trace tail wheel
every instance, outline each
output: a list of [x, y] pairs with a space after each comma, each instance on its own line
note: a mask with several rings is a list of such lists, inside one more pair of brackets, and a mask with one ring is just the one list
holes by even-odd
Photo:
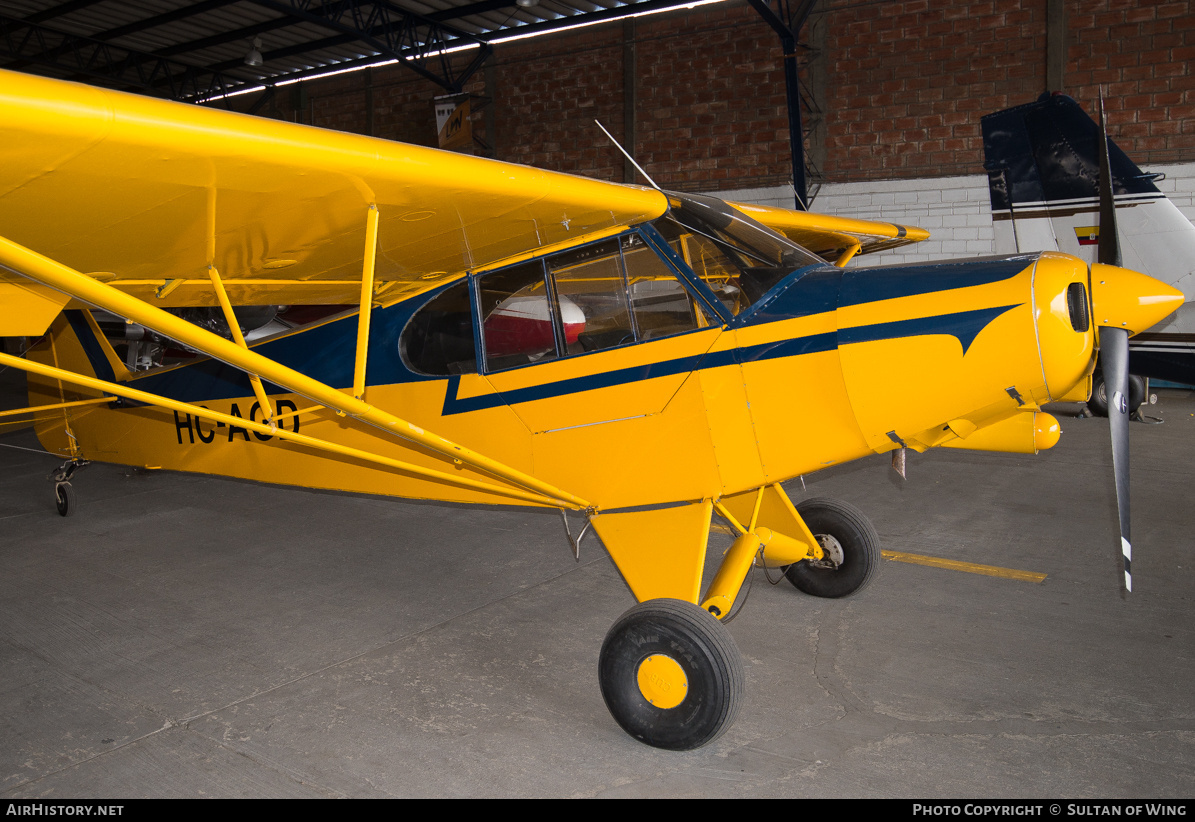
[[673, 750], [691, 750], [713, 741], [731, 725], [741, 701], [743, 674], [741, 657], [726, 627], [695, 604], [679, 600], [657, 599], [638, 604], [622, 615], [611, 628], [602, 645], [599, 660], [599, 677], [602, 694], [613, 717], [628, 734], [651, 746]]
[[787, 567], [785, 575], [795, 587], [805, 593], [820, 597], [835, 598], [848, 596], [861, 590], [869, 583], [879, 568], [881, 557], [879, 538], [868, 519], [854, 506], [833, 499], [813, 498], [797, 504], [796, 509], [822, 547], [824, 558], [820, 560], [807, 559]]
[[59, 514], [64, 517], [69, 517], [74, 513], [77, 507], [77, 495], [72, 485], [68, 482], [60, 482], [55, 484], [55, 497], [56, 507]]

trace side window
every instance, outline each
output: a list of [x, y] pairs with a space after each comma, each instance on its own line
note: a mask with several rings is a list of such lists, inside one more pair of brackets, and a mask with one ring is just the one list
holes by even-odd
[[660, 219], [653, 224], [667, 240], [674, 251], [709, 288], [732, 315], [736, 316], [750, 304], [740, 285], [741, 268], [727, 254], [725, 250], [710, 238], [696, 233], [669, 219]]
[[471, 306], [467, 280], [450, 287], [416, 312], [401, 335], [400, 349], [407, 364], [417, 372], [434, 375], [474, 373], [477, 369]]
[[664, 261], [637, 235], [630, 235], [623, 240], [623, 256], [629, 287], [629, 294], [639, 339], [648, 340], [710, 326], [710, 320]]
[[[555, 359], [558, 355], [551, 305], [542, 260], [537, 260], [483, 276], [477, 281], [487, 370], [495, 370]], [[564, 317], [566, 329], [570, 318]]]
[[548, 265], [556, 287], [567, 352], [571, 354], [600, 350], [631, 342], [635, 340], [617, 240], [610, 240], [549, 258]]
[[716, 325], [661, 258], [638, 234], [629, 234], [479, 276], [477, 283], [486, 371], [494, 371], [617, 347]]
[[708, 238], [695, 234], [687, 233], [672, 242], [673, 247], [686, 262], [698, 277], [704, 281], [727, 309], [736, 317], [750, 302], [739, 285], [740, 270], [720, 247]]

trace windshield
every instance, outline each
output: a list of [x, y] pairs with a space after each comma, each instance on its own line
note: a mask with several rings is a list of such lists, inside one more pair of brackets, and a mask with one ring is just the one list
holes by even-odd
[[732, 313], [736, 314], [759, 299], [781, 280], [796, 269], [815, 264], [824, 264], [824, 260], [743, 214], [719, 199], [702, 195], [669, 193], [671, 207], [667, 216], [654, 224], [695, 273], [708, 284]]

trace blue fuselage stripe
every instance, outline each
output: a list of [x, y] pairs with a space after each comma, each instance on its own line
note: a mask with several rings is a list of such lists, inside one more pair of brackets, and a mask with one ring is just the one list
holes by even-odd
[[844, 344], [929, 335], [948, 335], [956, 337], [962, 345], [964, 356], [978, 334], [996, 318], [1021, 304], [1015, 304], [974, 310], [952, 314], [897, 321], [843, 329], [839, 330], [839, 343]]
[[458, 399], [460, 376], [449, 378], [442, 415], [445, 416], [563, 396], [651, 379], [736, 364], [791, 357], [836, 350], [840, 345], [928, 335], [948, 335], [958, 338], [965, 355], [977, 335], [996, 318], [1021, 304], [1016, 304], [900, 321], [847, 328], [838, 331], [785, 339], [697, 356], [686, 357], [536, 385], [505, 392]]
[[[831, 351], [848, 344], [927, 335], [951, 335], [958, 339], [965, 355], [978, 334], [997, 317], [1016, 306], [1010, 305], [867, 325], [611, 370], [477, 397], [457, 398], [460, 376], [449, 377], [443, 411], [445, 415], [533, 401], [723, 366]], [[1008, 280], [1034, 262], [1030, 257], [1010, 258], [843, 271], [829, 266], [794, 272], [791, 279], [729, 324], [732, 329], [763, 327], [788, 320], [832, 313], [845, 307]], [[305, 331], [254, 345], [253, 350], [327, 385], [344, 388], [352, 384], [357, 318], [347, 315]], [[250, 388], [246, 374], [217, 360], [202, 358], [193, 364], [136, 375], [130, 384], [171, 399], [192, 402], [214, 401], [249, 396]], [[420, 310], [426, 301], [414, 300], [377, 311], [370, 338], [368, 370], [370, 386], [439, 380], [443, 378], [411, 372], [399, 355], [401, 333], [414, 312]], [[112, 369], [82, 312], [65, 312], [96, 373], [111, 380]], [[267, 394], [288, 393], [283, 388], [266, 383]]]

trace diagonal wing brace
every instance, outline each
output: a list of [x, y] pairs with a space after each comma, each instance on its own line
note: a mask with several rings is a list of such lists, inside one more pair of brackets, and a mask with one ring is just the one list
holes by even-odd
[[[96, 280], [5, 238], [0, 237], [0, 264], [30, 279], [140, 324], [249, 374], [269, 381], [327, 407], [372, 425], [396, 437], [409, 441], [445, 458], [457, 461], [544, 496], [551, 505], [579, 510], [592, 509], [589, 502], [552, 485], [433, 433], [245, 348]], [[116, 393], [117, 386], [106, 384], [102, 389]], [[150, 402], [162, 406], [162, 398], [153, 398]]]

